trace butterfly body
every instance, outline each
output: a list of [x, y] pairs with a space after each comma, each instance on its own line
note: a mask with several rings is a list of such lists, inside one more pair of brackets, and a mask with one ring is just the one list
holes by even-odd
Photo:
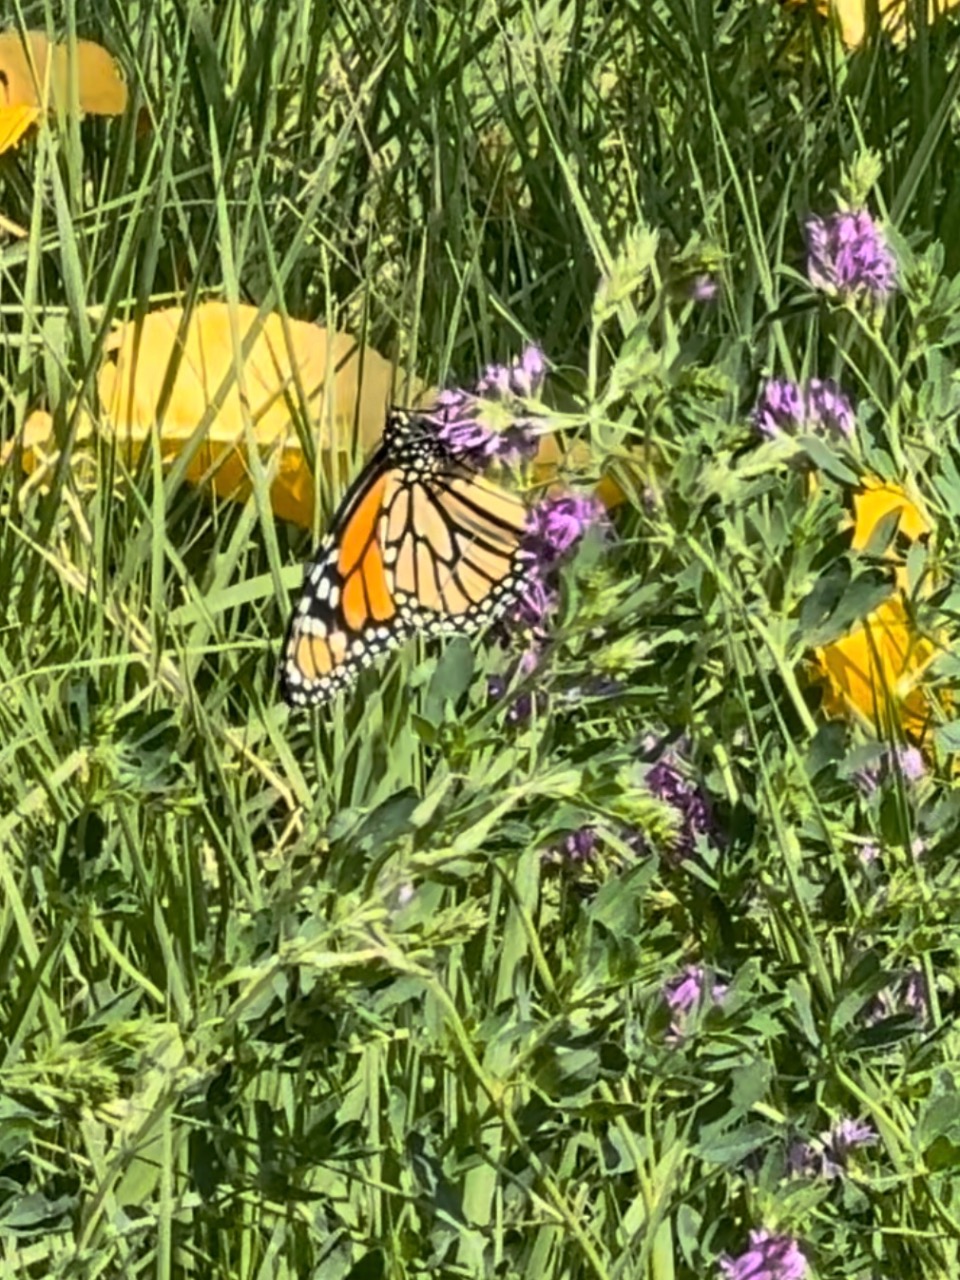
[[280, 677], [283, 696], [294, 707], [319, 703], [353, 681], [357, 672], [413, 634], [469, 633], [501, 615], [517, 597], [523, 585], [521, 542], [526, 528], [526, 509], [520, 499], [471, 470], [440, 442], [429, 419], [395, 409], [388, 418], [381, 444], [348, 492], [305, 575], [303, 591], [289, 625]]

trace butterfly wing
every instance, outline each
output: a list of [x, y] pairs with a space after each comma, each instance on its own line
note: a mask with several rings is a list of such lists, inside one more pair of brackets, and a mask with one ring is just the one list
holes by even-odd
[[316, 704], [350, 683], [361, 668], [414, 633], [472, 632], [503, 613], [522, 588], [520, 550], [527, 512], [521, 500], [450, 459], [432, 468], [410, 467], [393, 460], [383, 447], [372, 459], [346, 497], [305, 576], [304, 588], [289, 625], [280, 678], [283, 697], [295, 707]]

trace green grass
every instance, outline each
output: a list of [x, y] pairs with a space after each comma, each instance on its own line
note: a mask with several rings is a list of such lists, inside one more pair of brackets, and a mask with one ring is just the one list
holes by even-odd
[[[13, 4], [10, 23], [102, 40], [126, 67], [131, 109], [116, 121], [62, 119], [0, 159], [0, 214], [29, 233], [0, 241], [2, 443], [39, 403], [53, 413], [61, 455], [44, 485], [26, 482], [14, 456], [0, 480], [0, 1274], [18, 1277], [505, 1277], [693, 1280], [763, 1226], [795, 1237], [820, 1278], [960, 1277], [960, 1042], [954, 1025], [960, 957], [960, 840], [951, 725], [940, 726], [927, 778], [912, 788], [895, 775], [867, 798], [853, 776], [871, 756], [863, 730], [825, 719], [807, 656], [891, 590], [881, 564], [838, 532], [853, 475], [873, 471], [915, 482], [937, 521], [930, 544], [911, 551], [912, 582], [936, 571], [937, 593], [913, 600], [921, 627], [956, 636], [960, 266], [959, 29], [943, 20], [900, 50], [876, 35], [849, 57], [812, 14], [748, 0], [298, 6], [272, 1]], [[463, 383], [536, 340], [548, 354], [553, 422], [590, 441], [595, 464], [626, 489], [612, 540], [590, 539], [564, 574], [562, 606], [542, 665], [524, 687], [537, 693], [532, 719], [513, 724], [483, 678], [509, 661], [489, 642], [409, 645], [318, 715], [291, 714], [279, 701], [274, 674], [285, 617], [312, 540], [273, 517], [263, 472], [242, 508], [191, 488], [150, 449], [132, 470], [102, 436], [92, 470], [72, 462], [80, 408], [96, 413], [96, 371], [113, 322], [213, 296], [352, 331], [428, 382]], [[889, 221], [903, 268], [900, 294], [877, 325], [815, 297], [803, 276], [803, 222], [857, 187]], [[821, 484], [811, 493], [795, 449], [757, 448], [748, 413], [766, 375], [837, 377], [859, 404], [858, 442], [809, 444]], [[645, 786], [648, 736], [677, 738], [724, 834], [683, 859], [670, 852], [675, 814]], [[880, 1135], [840, 1179], [790, 1174], [787, 1151], [844, 1116], [868, 1119]], [[672, 1037], [662, 988], [688, 964], [704, 964], [730, 988]], [[585, 824], [602, 835], [596, 863], [558, 866], [541, 856]], [[877, 1021], [868, 1008], [915, 971], [927, 983], [925, 1017], [892, 1000]], [[688, 283], [705, 270], [721, 282], [714, 303], [691, 302]], [[948, 641], [933, 674], [946, 690], [958, 679]], [[320, 525], [339, 497], [321, 478]], [[884, 848], [871, 866], [856, 855], [868, 839]]]

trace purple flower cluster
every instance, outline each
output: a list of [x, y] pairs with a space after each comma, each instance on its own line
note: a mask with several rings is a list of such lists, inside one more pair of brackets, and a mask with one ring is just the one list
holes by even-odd
[[[524, 413], [523, 400], [537, 398], [546, 373], [545, 358], [539, 348], [530, 345], [512, 365], [489, 365], [473, 390], [449, 389], [439, 393], [430, 416], [436, 426], [438, 436], [450, 452], [470, 465], [482, 469], [496, 460], [510, 461], [522, 456], [533, 456], [537, 446], [532, 419]], [[499, 417], [509, 422], [503, 429], [497, 429], [489, 420]]]
[[568, 867], [574, 867], [594, 862], [597, 856], [599, 839], [596, 829], [589, 824], [567, 834], [561, 842], [550, 847], [542, 856], [542, 861]]
[[678, 860], [694, 854], [697, 836], [702, 835], [708, 838], [716, 835], [716, 827], [707, 798], [702, 788], [685, 777], [678, 766], [677, 757], [667, 753], [648, 770], [645, 781], [651, 794], [670, 805], [678, 815], [678, 827], [672, 852]]
[[[532, 631], [532, 643], [518, 661], [509, 676], [493, 676], [488, 681], [488, 694], [491, 699], [502, 698], [515, 674], [530, 675], [538, 664], [547, 620], [558, 602], [557, 571], [564, 557], [578, 544], [589, 528], [605, 520], [604, 508], [598, 500], [573, 494], [546, 497], [529, 511], [521, 552], [525, 568], [523, 593], [515, 602], [506, 616], [500, 634], [501, 641], [508, 646], [518, 626]], [[523, 694], [508, 711], [508, 720], [514, 723], [528, 719], [534, 702], [529, 694]]]
[[840, 1176], [845, 1170], [850, 1152], [859, 1147], [871, 1145], [877, 1141], [879, 1136], [876, 1130], [864, 1121], [844, 1118], [820, 1135], [823, 1153], [823, 1172], [825, 1177], [832, 1178]]
[[546, 498], [530, 510], [521, 553], [526, 563], [525, 591], [511, 615], [510, 621], [539, 629], [557, 604], [556, 572], [562, 560], [581, 540], [589, 528], [600, 523], [604, 517], [604, 509], [597, 499], [568, 494]]
[[808, 276], [813, 285], [831, 295], [849, 299], [864, 296], [875, 302], [883, 302], [895, 288], [897, 264], [883, 232], [866, 210], [840, 211], [824, 217], [811, 216], [806, 225], [808, 255], [807, 266]]
[[804, 388], [786, 379], [770, 379], [764, 383], [752, 414], [754, 427], [760, 435], [772, 439], [784, 434], [806, 431], [840, 435], [848, 439], [853, 436], [855, 429], [855, 414], [850, 401], [833, 381], [814, 378]]
[[791, 1173], [812, 1177], [822, 1176], [828, 1179], [838, 1178], [846, 1172], [850, 1153], [859, 1147], [868, 1146], [876, 1142], [879, 1136], [875, 1129], [866, 1122], [845, 1117], [819, 1135], [819, 1140], [815, 1142], [798, 1141], [791, 1144], [787, 1157], [787, 1165]]
[[675, 1014], [684, 1015], [700, 1005], [706, 997], [715, 1003], [722, 1001], [728, 990], [728, 986], [713, 979], [701, 965], [687, 965], [680, 974], [671, 979], [664, 985], [663, 994], [667, 1004]]
[[707, 1003], [718, 1004], [724, 999], [729, 988], [726, 984], [719, 982], [700, 965], [687, 965], [683, 971], [664, 984], [662, 995], [672, 1015], [667, 1038], [668, 1043], [678, 1044], [684, 1037], [691, 1012]]
[[749, 1232], [750, 1248], [736, 1258], [725, 1257], [720, 1260], [720, 1266], [725, 1280], [803, 1280], [807, 1273], [807, 1262], [796, 1241], [789, 1237], [772, 1234], [764, 1229]]

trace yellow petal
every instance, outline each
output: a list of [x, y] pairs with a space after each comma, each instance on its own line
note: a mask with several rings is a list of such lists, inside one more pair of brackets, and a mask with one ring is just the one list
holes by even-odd
[[38, 107], [21, 105], [14, 106], [0, 106], [0, 154], [16, 146], [30, 127], [37, 123], [42, 114]]
[[[51, 44], [45, 33], [38, 31], [20, 32], [10, 30], [0, 33], [0, 106], [43, 108], [67, 110], [71, 103], [70, 83], [71, 51], [67, 44]], [[79, 106], [82, 111], [97, 114], [119, 114], [126, 109], [127, 87], [119, 72], [118, 65], [106, 49], [90, 40], [76, 40], [74, 60]]]
[[923, 509], [919, 497], [911, 497], [901, 485], [874, 477], [866, 477], [862, 484], [862, 488], [853, 493], [854, 525], [852, 544], [853, 549], [861, 550], [867, 545], [878, 523], [885, 517], [895, 512], [899, 515], [899, 531], [912, 541], [932, 532], [932, 522]]
[[176, 349], [180, 358], [161, 422], [161, 453], [168, 459], [179, 456], [207, 415], [212, 419], [188, 465], [186, 476], [193, 483], [208, 479], [222, 497], [243, 501], [252, 490], [244, 436], [246, 420], [264, 457], [278, 447], [282, 452], [270, 499], [278, 516], [312, 527], [314, 483], [292, 417], [303, 411], [307, 430], [314, 434], [318, 460], [330, 473], [335, 466], [345, 466], [352, 452], [355, 422], [359, 451], [367, 454], [379, 441], [394, 382], [394, 366], [371, 348], [362, 349], [351, 336], [270, 313], [251, 342], [258, 309], [240, 304], [234, 311], [241, 348], [247, 348], [238, 382], [230, 306], [212, 301], [195, 307], [179, 339], [183, 310], [175, 307], [149, 313], [140, 326], [125, 324], [111, 335], [98, 381], [101, 405], [132, 464], [153, 426]]
[[[816, 0], [816, 9], [824, 16], [829, 16], [837, 25], [844, 45], [849, 49], [857, 48], [863, 43], [867, 30], [867, 0]], [[878, 10], [882, 29], [887, 32], [900, 44], [905, 40], [909, 29], [906, 23], [908, 0], [878, 0]], [[928, 0], [927, 21], [932, 24], [937, 17], [960, 4], [960, 0]], [[787, 0], [791, 7], [799, 7], [807, 0]]]
[[815, 651], [815, 660], [825, 684], [824, 708], [828, 715], [861, 718], [878, 736], [887, 737], [890, 724], [898, 724], [909, 737], [919, 740], [932, 717], [937, 704], [933, 693], [922, 686], [923, 675], [938, 651], [938, 647], [930, 638], [916, 634], [901, 596], [893, 596], [870, 615], [863, 624], [839, 639]]

